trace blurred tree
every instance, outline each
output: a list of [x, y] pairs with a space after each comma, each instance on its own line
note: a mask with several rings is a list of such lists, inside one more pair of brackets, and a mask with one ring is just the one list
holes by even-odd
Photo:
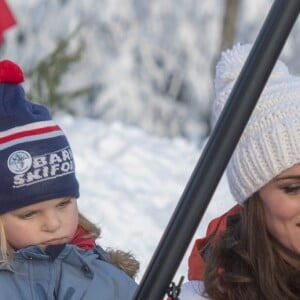
[[71, 66], [80, 61], [85, 46], [81, 43], [75, 50], [71, 51], [69, 49], [70, 41], [78, 33], [79, 27], [72, 34], [58, 43], [56, 49], [41, 61], [30, 71], [26, 72], [26, 76], [30, 82], [30, 87], [28, 95], [29, 99], [35, 99], [41, 103], [49, 107], [53, 114], [59, 111], [65, 111], [71, 114], [75, 114], [75, 111], [70, 104], [70, 101], [80, 96], [86, 96], [88, 99], [91, 94], [94, 94], [95, 86], [91, 85], [86, 87], [68, 92], [60, 90], [60, 85], [65, 74], [70, 70]]
[[222, 26], [221, 30], [222, 30], [221, 38], [220, 51], [220, 52], [227, 49], [232, 47], [234, 43], [236, 30], [238, 11], [239, 11], [239, 7], [241, 0], [226, 0], [224, 11]]
[[[240, 5], [242, 0], [226, 0], [224, 7], [223, 19], [221, 25], [221, 39], [218, 52], [212, 64], [212, 78], [214, 78], [216, 64], [220, 57], [221, 52], [227, 49], [232, 47], [235, 41], [237, 21]], [[213, 124], [211, 124], [211, 120], [208, 121], [209, 127], [209, 135], [211, 132]], [[211, 103], [210, 107], [212, 108], [212, 96], [210, 102]]]

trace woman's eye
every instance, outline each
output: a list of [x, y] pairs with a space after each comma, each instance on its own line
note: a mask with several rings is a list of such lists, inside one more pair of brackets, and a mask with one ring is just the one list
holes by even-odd
[[288, 194], [293, 194], [300, 193], [300, 185], [296, 185], [298, 186], [289, 186], [283, 187], [284, 192]]

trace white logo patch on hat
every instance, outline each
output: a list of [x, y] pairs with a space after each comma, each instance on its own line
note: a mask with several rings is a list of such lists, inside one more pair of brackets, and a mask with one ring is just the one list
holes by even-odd
[[65, 147], [67, 148], [60, 149], [54, 152], [47, 153], [40, 155], [31, 157], [31, 156], [28, 152], [21, 150], [15, 152], [10, 155], [8, 159], [8, 166], [10, 171], [15, 174], [13, 178], [13, 188], [18, 188], [34, 184], [40, 182], [53, 179], [70, 174], [75, 172], [73, 157], [70, 147]]
[[13, 152], [8, 158], [7, 164], [10, 171], [15, 174], [22, 174], [29, 170], [31, 168], [32, 164], [32, 158], [30, 154], [26, 151], [22, 150], [18, 150], [18, 151]]

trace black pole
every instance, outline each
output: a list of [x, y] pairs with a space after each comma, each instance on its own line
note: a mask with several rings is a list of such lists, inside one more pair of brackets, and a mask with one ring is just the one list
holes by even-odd
[[194, 170], [177, 206], [135, 294], [134, 300], [162, 300], [171, 281], [203, 216], [218, 183], [249, 118], [264, 87], [288, 36], [297, 18], [300, 8], [300, 0], [276, 0], [273, 5], [256, 40], [237, 81], [229, 97], [228, 101]]

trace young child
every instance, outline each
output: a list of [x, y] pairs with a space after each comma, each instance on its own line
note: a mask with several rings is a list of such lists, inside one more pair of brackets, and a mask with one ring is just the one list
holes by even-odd
[[61, 129], [52, 119], [46, 107], [28, 101], [20, 84], [23, 80], [23, 73], [17, 65], [9, 60], [0, 61], [0, 239], [0, 300], [28, 299], [89, 300], [99, 299], [106, 300], [131, 300], [137, 286], [133, 278], [137, 272], [140, 264], [130, 254], [119, 251], [107, 253], [94, 243], [101, 231], [78, 211], [77, 202], [79, 195], [79, 186], [75, 176], [75, 167], [72, 152], [66, 137]]
[[[196, 240], [195, 244], [189, 259], [189, 281], [183, 285], [180, 300], [212, 299], [217, 300], [258, 299], [265, 300], [286, 299], [293, 300], [300, 299], [300, 78], [290, 74], [284, 63], [278, 60], [271, 75], [230, 160], [226, 170], [230, 190], [237, 203], [235, 207], [210, 223], [205, 238]], [[251, 45], [236, 45], [234, 48], [223, 53], [216, 70], [214, 111], [216, 119], [220, 114], [243, 65], [250, 52]]]

